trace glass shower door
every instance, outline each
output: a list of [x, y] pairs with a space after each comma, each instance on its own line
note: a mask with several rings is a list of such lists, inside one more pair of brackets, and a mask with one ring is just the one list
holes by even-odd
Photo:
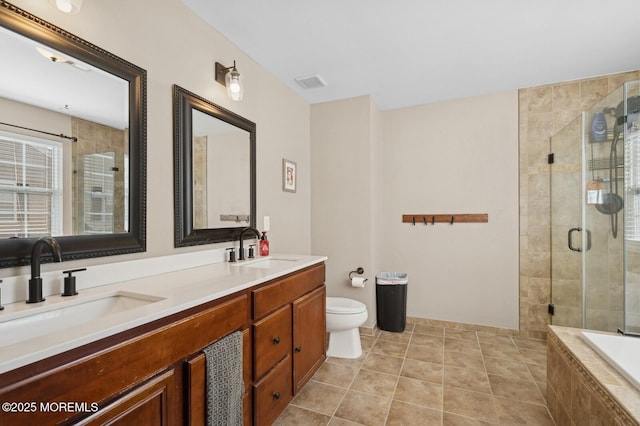
[[619, 125], [623, 126], [625, 171], [624, 180], [624, 197], [625, 201], [624, 212], [624, 250], [625, 254], [624, 261], [624, 278], [625, 282], [624, 301], [624, 323], [621, 330], [628, 334], [640, 334], [640, 81], [635, 81], [624, 84], [624, 102], [623, 106], [625, 120]]

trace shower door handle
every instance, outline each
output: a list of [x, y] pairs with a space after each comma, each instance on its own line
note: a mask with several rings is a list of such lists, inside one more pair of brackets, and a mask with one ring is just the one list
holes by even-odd
[[[568, 232], [568, 248], [573, 251], [580, 252], [584, 251], [583, 250], [582, 248], [578, 248], [573, 246], [572, 241], [572, 236], [573, 232], [577, 231], [579, 232], [583, 231], [581, 227], [573, 227], [575, 228], [571, 228]], [[586, 251], [590, 250], [591, 246], [591, 232], [588, 230], [586, 230]]]

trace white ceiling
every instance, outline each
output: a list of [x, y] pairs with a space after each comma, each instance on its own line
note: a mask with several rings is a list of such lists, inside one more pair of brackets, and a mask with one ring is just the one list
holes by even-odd
[[[254, 60], [311, 103], [328, 101], [362, 95], [371, 95], [382, 110], [504, 91], [640, 69], [640, 0], [386, 0], [181, 0], [188, 6]], [[304, 90], [295, 82], [293, 78], [318, 74], [328, 83], [327, 87]], [[242, 73], [242, 62], [238, 61], [238, 70]]]

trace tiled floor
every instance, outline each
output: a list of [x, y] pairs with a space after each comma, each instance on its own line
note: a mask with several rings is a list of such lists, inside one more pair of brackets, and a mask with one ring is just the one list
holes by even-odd
[[329, 358], [276, 421], [276, 425], [483, 425], [554, 425], [545, 403], [546, 389], [546, 347], [543, 341], [449, 328], [408, 324], [405, 333], [378, 332], [377, 336], [361, 336], [364, 354], [357, 360]]

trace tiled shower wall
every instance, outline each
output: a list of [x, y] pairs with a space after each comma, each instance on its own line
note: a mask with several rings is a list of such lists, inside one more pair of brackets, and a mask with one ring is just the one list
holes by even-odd
[[627, 81], [640, 79], [640, 71], [523, 89], [519, 91], [520, 229], [520, 333], [524, 336], [534, 338], [546, 338], [546, 326], [549, 322], [548, 305], [551, 301], [550, 176], [550, 168], [547, 162], [547, 156], [550, 152], [550, 138], [579, 115], [582, 111], [591, 107], [613, 90]]

